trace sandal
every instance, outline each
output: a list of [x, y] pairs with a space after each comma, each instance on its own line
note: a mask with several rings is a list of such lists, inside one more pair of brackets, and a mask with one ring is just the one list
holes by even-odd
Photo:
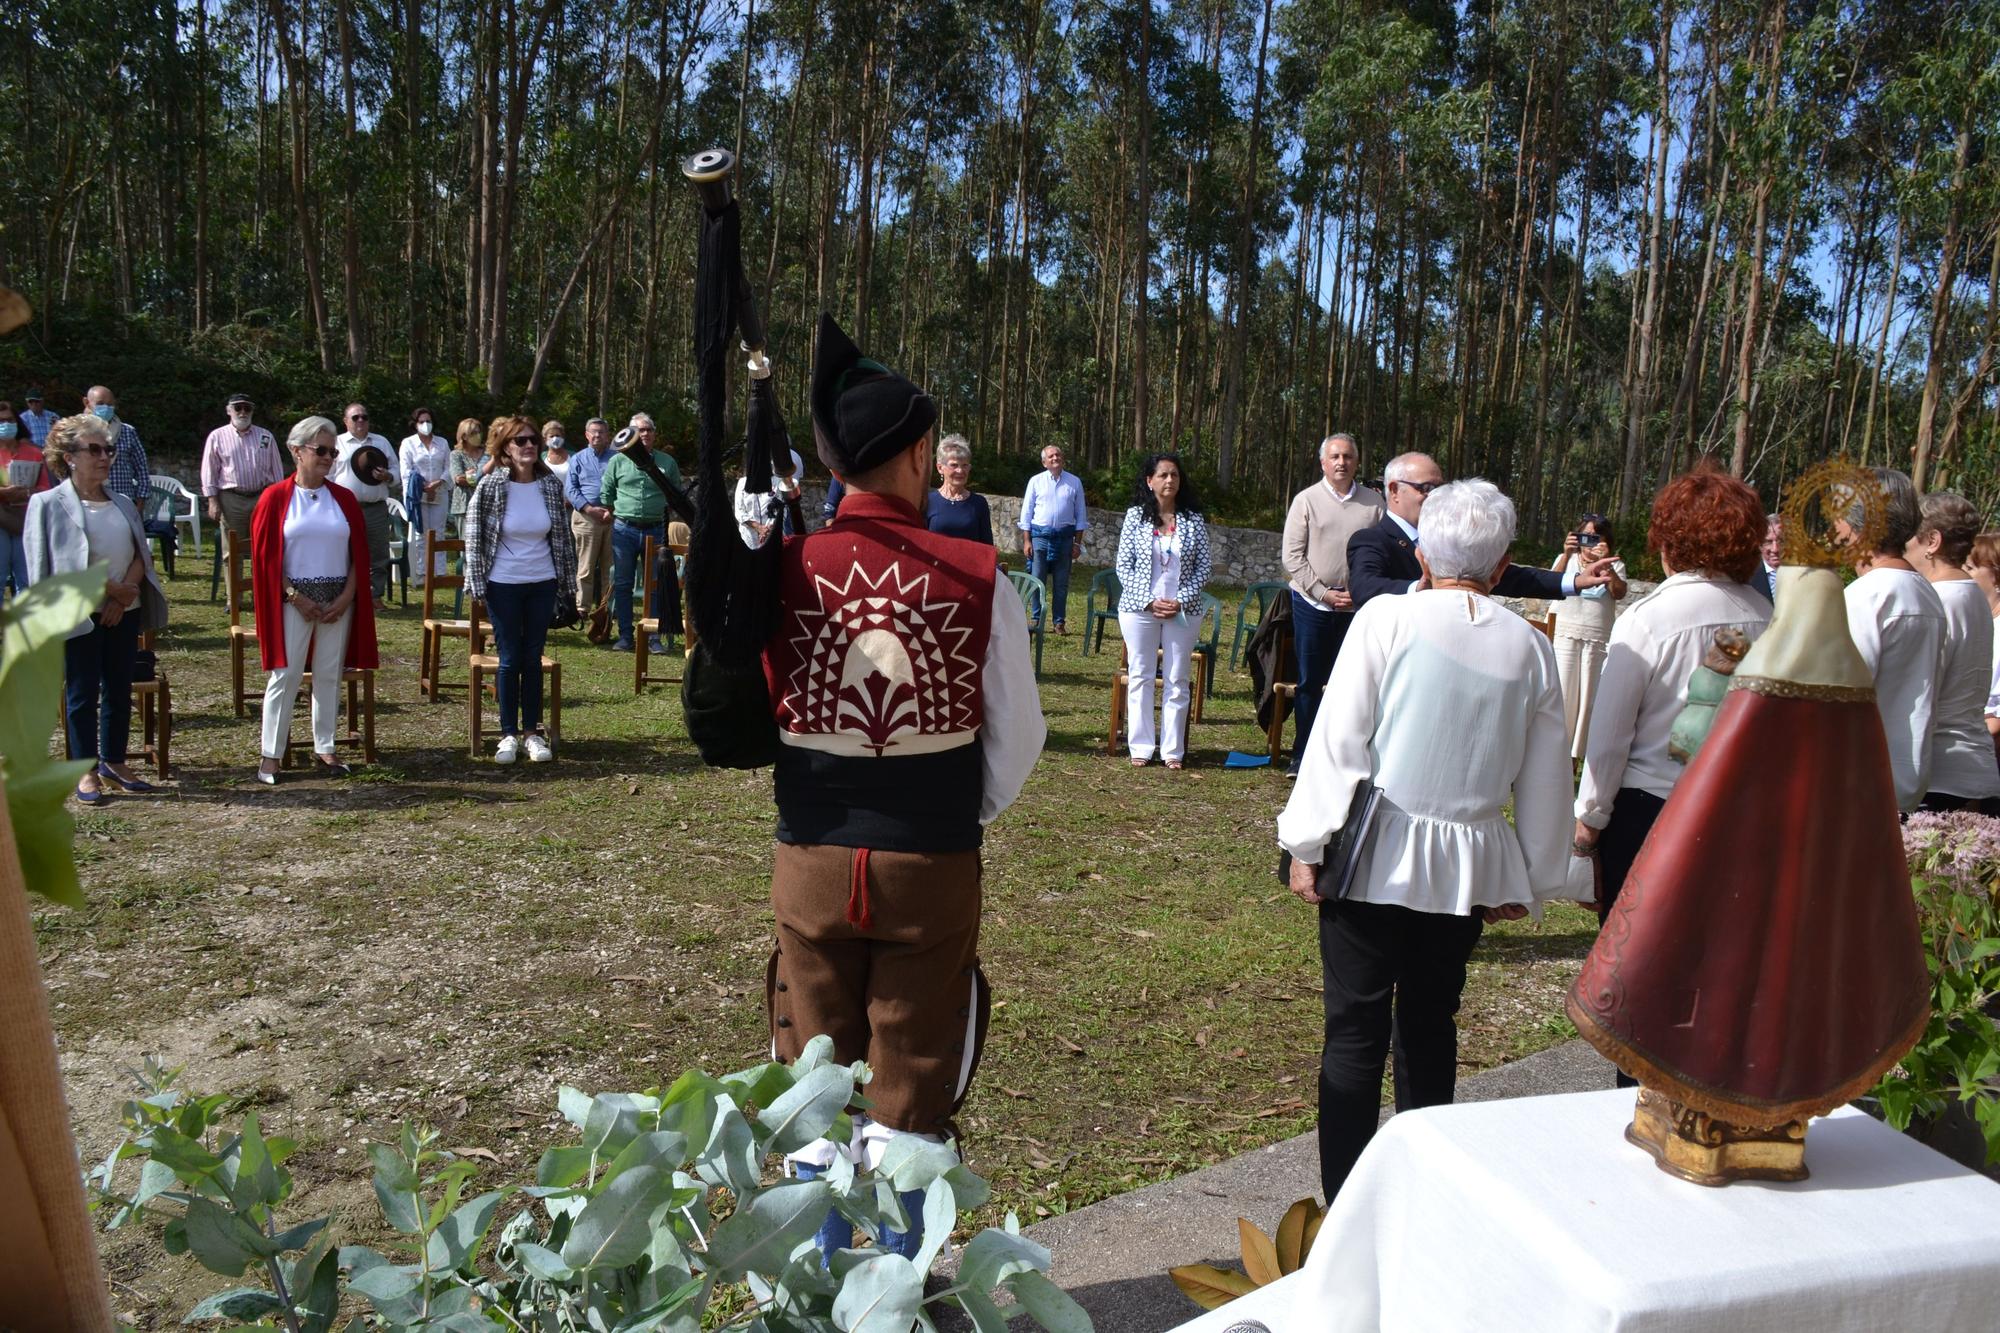
[[1143, 768], [1149, 765], [1150, 760], [1146, 758], [1132, 757], [1130, 760], [1130, 765], [1135, 768]]

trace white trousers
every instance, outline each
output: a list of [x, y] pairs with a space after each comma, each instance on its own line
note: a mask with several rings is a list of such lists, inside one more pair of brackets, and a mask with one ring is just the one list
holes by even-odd
[[1169, 761], [1184, 761], [1190, 698], [1191, 659], [1199, 627], [1199, 620], [1158, 619], [1149, 612], [1119, 612], [1119, 626], [1128, 654], [1127, 726], [1129, 751], [1133, 758], [1150, 759], [1155, 755], [1154, 683], [1156, 657], [1164, 647], [1165, 698], [1162, 707], [1164, 740], [1159, 746], [1160, 757]]
[[1591, 711], [1597, 686], [1606, 661], [1608, 644], [1604, 641], [1566, 636], [1558, 633], [1553, 641], [1559, 680], [1564, 698], [1565, 722], [1572, 759], [1583, 759], [1587, 740]]
[[271, 671], [263, 702], [262, 756], [268, 759], [282, 759], [289, 736], [294, 703], [308, 668], [313, 676], [311, 719], [315, 754], [335, 754], [346, 642], [353, 615], [352, 605], [335, 623], [310, 623], [290, 604], [282, 608], [287, 666]]

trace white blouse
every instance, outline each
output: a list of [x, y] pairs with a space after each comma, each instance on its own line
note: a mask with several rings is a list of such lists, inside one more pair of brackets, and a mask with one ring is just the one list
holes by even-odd
[[2000, 796], [2000, 766], [1983, 715], [1990, 688], [1994, 624], [1984, 593], [1973, 580], [1967, 579], [1932, 583], [1945, 615], [1946, 634], [1932, 738], [1933, 756], [1929, 790], [1972, 799]]
[[1913, 811], [1930, 788], [1933, 757], [1932, 731], [1937, 708], [1939, 675], [1944, 659], [1946, 630], [1944, 608], [1928, 580], [1910, 569], [1875, 567], [1849, 585], [1844, 594], [1851, 637], [1875, 680], [1877, 705], [1883, 719], [1899, 809]]
[[[1561, 637], [1583, 639], [1599, 643], [1606, 643], [1615, 618], [1616, 608], [1609, 584], [1599, 584], [1554, 603], [1555, 633]], [[1573, 555], [1566, 558], [1559, 571], [1567, 576], [1584, 572], [1586, 558]], [[1627, 570], [1621, 558], [1613, 561], [1613, 569], [1620, 580], [1626, 578]]]
[[82, 508], [89, 560], [92, 565], [108, 564], [111, 578], [122, 580], [135, 558], [137, 551], [130, 524], [113, 500], [91, 501], [78, 496]]
[[346, 579], [350, 569], [350, 532], [348, 523], [327, 483], [315, 489], [295, 484], [283, 527], [283, 575], [288, 580]]
[[[1365, 778], [1383, 789], [1374, 828], [1349, 897], [1434, 913], [1467, 915], [1477, 908], [1513, 903], [1532, 904], [1563, 896], [1568, 872], [1571, 786], [1561, 691], [1551, 643], [1529, 623], [1485, 597], [1448, 589], [1428, 589], [1404, 596], [1373, 598], [1357, 612], [1326, 689], [1331, 726], [1314, 726], [1291, 797], [1278, 820], [1278, 841], [1298, 859], [1317, 865], [1331, 836], [1344, 825], [1354, 787]], [[1515, 806], [1512, 824], [1502, 813], [1510, 798]]]
[[1684, 571], [1670, 576], [1647, 595], [1631, 603], [1613, 625], [1591, 715], [1576, 805], [1577, 820], [1597, 830], [1607, 826], [1620, 788], [1629, 787], [1666, 799], [1679, 779], [1685, 766], [1668, 753], [1668, 739], [1674, 720], [1685, 705], [1689, 680], [1704, 658], [1718, 629], [1735, 627], [1753, 640], [1766, 628], [1773, 608], [1745, 585]]
[[1172, 534], [1155, 530], [1152, 542], [1152, 575], [1150, 597], [1154, 601], [1174, 599], [1178, 597], [1180, 585], [1181, 545], [1181, 532], [1177, 525]]

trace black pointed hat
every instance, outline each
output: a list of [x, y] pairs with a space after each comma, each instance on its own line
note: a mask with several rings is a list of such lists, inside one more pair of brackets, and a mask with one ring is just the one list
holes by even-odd
[[939, 414], [934, 400], [909, 380], [865, 356], [829, 315], [821, 314], [811, 381], [810, 405], [817, 451], [822, 462], [836, 474], [853, 475], [871, 470], [922, 439], [936, 423]]

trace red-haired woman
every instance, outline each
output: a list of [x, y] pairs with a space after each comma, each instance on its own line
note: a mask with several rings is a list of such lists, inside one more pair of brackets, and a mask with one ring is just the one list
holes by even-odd
[[1755, 491], [1742, 482], [1706, 467], [1676, 478], [1655, 497], [1647, 539], [1668, 577], [1651, 593], [1631, 604], [1612, 626], [1603, 672], [1591, 712], [1576, 808], [1575, 851], [1599, 856], [1603, 914], [1613, 903], [1640, 848], [1684, 769], [1668, 752], [1669, 729], [1686, 701], [1687, 685], [1719, 629], [1734, 628], [1755, 639], [1767, 625], [1773, 607], [1744, 584], [1757, 567], [1767, 521]]

